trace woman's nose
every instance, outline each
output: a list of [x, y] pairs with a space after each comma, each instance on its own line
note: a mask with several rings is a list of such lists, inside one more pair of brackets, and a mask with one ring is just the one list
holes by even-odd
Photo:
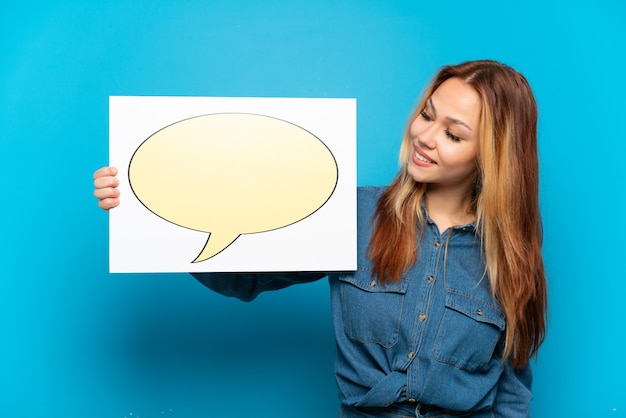
[[419, 144], [425, 148], [431, 149], [435, 148], [436, 144], [436, 136], [435, 138], [436, 131], [435, 124], [433, 123], [425, 127], [418, 133], [417, 138]]

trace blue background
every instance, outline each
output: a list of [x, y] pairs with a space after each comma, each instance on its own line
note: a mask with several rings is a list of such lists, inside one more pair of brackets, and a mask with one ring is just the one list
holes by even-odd
[[532, 0], [520, 3], [451, 1], [439, 2], [350, 0], [282, 1], [71, 1], [5, 2], [0, 7], [0, 129], [2, 246], [0, 292], [0, 417], [335, 417], [338, 402], [333, 374], [334, 347], [325, 280], [264, 295], [249, 305], [211, 293], [187, 275], [108, 275], [107, 214], [98, 209], [92, 194], [92, 172], [108, 161], [108, 95], [160, 95], [356, 97], [358, 101], [358, 184], [388, 184], [397, 169], [397, 151], [407, 118], [429, 77], [443, 64], [488, 57], [513, 65], [528, 77], [540, 105], [541, 198], [545, 232], [545, 260], [549, 277], [551, 312], [548, 338], [535, 365], [533, 417], [626, 417], [625, 294], [623, 215], [625, 134], [624, 123], [625, 5], [620, 1], [569, 2]]

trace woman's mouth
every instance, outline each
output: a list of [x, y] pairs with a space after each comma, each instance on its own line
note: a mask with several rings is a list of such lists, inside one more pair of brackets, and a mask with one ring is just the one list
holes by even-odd
[[436, 164], [435, 161], [431, 160], [425, 156], [418, 152], [418, 150], [415, 150], [414, 154], [414, 158], [419, 161], [429, 164]]

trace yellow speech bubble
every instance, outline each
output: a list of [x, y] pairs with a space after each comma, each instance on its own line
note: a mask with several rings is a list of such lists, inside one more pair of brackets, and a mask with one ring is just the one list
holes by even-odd
[[293, 224], [309, 216], [326, 203], [335, 190], [338, 177], [337, 163], [327, 146], [313, 134], [294, 124], [268, 116], [243, 113], [222, 113], [199, 116], [177, 122], [158, 131], [143, 142], [132, 156], [129, 167], [129, 180], [133, 192], [145, 207], [163, 219], [180, 226], [210, 234], [203, 249], [193, 262], [202, 262], [221, 252], [241, 235], [269, 231]]

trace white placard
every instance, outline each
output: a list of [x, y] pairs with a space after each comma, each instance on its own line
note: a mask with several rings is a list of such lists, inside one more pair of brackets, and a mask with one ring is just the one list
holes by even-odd
[[336, 271], [356, 269], [356, 99], [298, 98], [139, 97], [135, 96], [111, 96], [110, 101], [110, 164], [119, 169], [121, 205], [110, 211], [110, 273], [148, 272]]

